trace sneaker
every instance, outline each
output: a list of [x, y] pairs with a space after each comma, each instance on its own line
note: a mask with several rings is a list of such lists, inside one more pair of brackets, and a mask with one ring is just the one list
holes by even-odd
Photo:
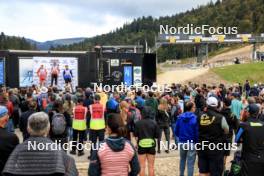
[[168, 154], [169, 152], [169, 150], [164, 151]]
[[156, 152], [160, 154], [162, 152], [159, 150]]
[[72, 151], [74, 150], [70, 151], [70, 154], [75, 155], [76, 155], [76, 151]]

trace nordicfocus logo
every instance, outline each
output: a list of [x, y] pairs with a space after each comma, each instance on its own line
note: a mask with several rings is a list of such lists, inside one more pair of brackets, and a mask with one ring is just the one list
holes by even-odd
[[167, 85], [156, 85], [156, 84], [151, 86], [145, 85], [142, 84], [142, 83], [135, 85], [125, 85], [123, 82], [119, 85], [103, 85], [102, 83], [98, 84], [97, 83], [93, 84], [93, 91], [96, 92], [98, 91], [96, 90], [100, 90], [107, 93], [112, 92], [116, 92], [120, 93], [134, 90], [137, 91], [142, 90], [140, 91], [147, 92], [151, 91], [154, 92], [170, 92], [173, 90]]
[[162, 141], [160, 142], [161, 150], [168, 150], [168, 145], [170, 150], [182, 149], [185, 150], [195, 150], [199, 151], [208, 150], [219, 150], [219, 151], [223, 150], [227, 150], [236, 151], [238, 148], [238, 144], [236, 143], [220, 143], [214, 144], [216, 143], [211, 143], [208, 141], [204, 141], [200, 143], [193, 143], [193, 141], [188, 141], [185, 143], [181, 143], [175, 144], [177, 143], [170, 143], [169, 146], [167, 141], [165, 142]]
[[187, 24], [186, 26], [174, 27], [175, 26], [164, 25], [160, 25], [160, 32], [158, 32], [162, 35], [163, 34], [179, 35], [181, 34], [190, 35], [202, 35], [206, 34], [215, 35], [234, 35], [238, 34], [238, 28], [236, 27], [214, 27], [209, 25], [195, 26], [192, 24]]
[[72, 149], [72, 147], [76, 147], [77, 150], [91, 150], [91, 149], [95, 150], [104, 149], [104, 147], [103, 143], [98, 143], [94, 144], [90, 143], [80, 144], [82, 143], [77, 144], [77, 142], [71, 141], [68, 143], [63, 143], [63, 145], [59, 139], [59, 141], [55, 140], [57, 141], [50, 143], [44, 143], [33, 141], [28, 141], [27, 146], [27, 148], [30, 152], [30, 150], [37, 151], [54, 150], [54, 151], [58, 150], [62, 150], [66, 151]]

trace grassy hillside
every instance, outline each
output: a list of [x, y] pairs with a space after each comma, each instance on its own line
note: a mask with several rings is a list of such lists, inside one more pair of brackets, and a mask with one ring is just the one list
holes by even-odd
[[244, 83], [247, 79], [252, 83], [260, 82], [264, 82], [264, 63], [249, 63], [251, 64], [246, 64], [234, 65], [217, 68], [212, 69], [212, 71], [218, 75], [223, 79], [231, 83]]
[[[184, 26], [187, 24], [194, 24], [194, 26], [200, 26], [206, 24], [214, 26], [238, 27], [238, 33], [250, 33], [259, 34], [264, 32], [264, 0], [218, 0], [215, 2], [211, 1], [206, 5], [202, 5], [182, 13], [177, 13], [175, 10], [175, 15], [159, 17], [158, 19], [151, 16], [134, 19], [131, 23], [124, 24], [124, 26], [106, 34], [96, 36], [85, 40], [79, 43], [66, 46], [60, 46], [55, 49], [60, 50], [89, 50], [95, 45], [120, 45], [141, 44], [144, 46], [146, 41], [148, 42], [148, 46], [153, 47], [155, 42], [154, 37], [159, 31], [159, 25], [180, 26]], [[195, 57], [197, 53], [192, 45], [178, 46], [175, 45], [171, 46], [163, 47], [159, 49], [158, 56], [159, 61], [162, 62], [168, 59], [178, 59]], [[209, 45], [209, 52], [215, 51], [227, 45]]]

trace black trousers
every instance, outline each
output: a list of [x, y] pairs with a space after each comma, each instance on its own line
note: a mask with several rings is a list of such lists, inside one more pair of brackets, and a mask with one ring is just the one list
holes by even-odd
[[263, 176], [264, 174], [264, 163], [258, 163], [245, 160], [242, 160], [241, 176]]
[[159, 127], [159, 131], [158, 142], [158, 151], [162, 150], [161, 149], [161, 145], [162, 131], [164, 131], [166, 142], [167, 145], [166, 146], [167, 149], [165, 150], [169, 150], [170, 142], [170, 128], [168, 127]]
[[51, 77], [51, 86], [53, 86], [53, 82], [55, 81], [55, 85], [57, 86], [58, 75], [56, 74], [52, 74]]
[[78, 152], [82, 152], [84, 148], [83, 148], [84, 146], [83, 145], [85, 133], [85, 130], [81, 131], [73, 129], [73, 138], [72, 147], [72, 151], [76, 151], [77, 148]]
[[92, 144], [91, 149], [91, 154], [92, 152], [92, 151], [97, 149], [96, 146], [97, 148], [96, 144], [97, 146], [97, 141], [102, 142], [104, 139], [105, 135], [105, 131], [104, 129], [100, 130], [91, 130], [90, 128], [89, 134], [89, 138]]

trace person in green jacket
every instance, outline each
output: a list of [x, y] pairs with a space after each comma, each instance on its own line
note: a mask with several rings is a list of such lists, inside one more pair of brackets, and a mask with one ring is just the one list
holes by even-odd
[[148, 97], [145, 102], [145, 106], [147, 106], [151, 107], [153, 111], [155, 114], [156, 115], [158, 107], [158, 102], [156, 98], [154, 97], [154, 93], [150, 91], [148, 93]]

